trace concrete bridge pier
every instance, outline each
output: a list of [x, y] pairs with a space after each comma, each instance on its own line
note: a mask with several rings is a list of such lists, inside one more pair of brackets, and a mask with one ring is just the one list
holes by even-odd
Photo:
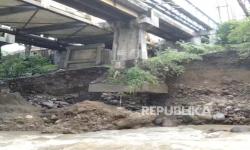
[[67, 51], [65, 50], [55, 50], [54, 53], [53, 58], [54, 64], [56, 64], [57, 65], [59, 69], [63, 69], [64, 67], [65, 62], [66, 58], [66, 55]]
[[131, 20], [133, 21], [125, 22], [120, 22], [122, 21], [114, 22], [112, 23], [114, 32], [114, 36], [112, 52], [112, 63], [115, 68], [123, 68], [132, 66], [139, 60], [143, 60], [148, 58], [145, 34], [146, 33], [135, 20]]
[[201, 44], [202, 43], [201, 38], [200, 36], [194, 36], [196, 37], [192, 37], [190, 40], [191, 43], [196, 44]]

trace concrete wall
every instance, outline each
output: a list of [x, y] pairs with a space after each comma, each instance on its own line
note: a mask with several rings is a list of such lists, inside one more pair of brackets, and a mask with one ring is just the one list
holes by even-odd
[[139, 59], [147, 59], [147, 51], [145, 35], [145, 31], [142, 29], [140, 27], [136, 22], [137, 21], [133, 20], [127, 23], [123, 22], [114, 22], [113, 25], [114, 34], [113, 49], [112, 48], [113, 53], [112, 58], [113, 62], [122, 62], [135, 61]]

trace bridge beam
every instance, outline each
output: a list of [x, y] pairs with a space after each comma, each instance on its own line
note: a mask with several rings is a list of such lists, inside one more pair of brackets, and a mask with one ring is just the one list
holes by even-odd
[[135, 20], [133, 20], [128, 23], [122, 22], [113, 22], [114, 37], [113, 44], [113, 57], [112, 55], [113, 61], [112, 60], [113, 64], [116, 68], [123, 68], [127, 66], [132, 65], [136, 62], [136, 60], [142, 59], [146, 59], [148, 58], [147, 53], [146, 43], [145, 34], [146, 33], [139, 25]]

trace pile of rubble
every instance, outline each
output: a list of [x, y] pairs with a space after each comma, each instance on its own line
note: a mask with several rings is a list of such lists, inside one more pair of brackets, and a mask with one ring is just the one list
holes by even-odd
[[31, 103], [34, 106], [44, 108], [50, 109], [55, 108], [60, 108], [64, 107], [77, 103], [79, 96], [75, 94], [69, 94], [62, 96], [53, 96], [45, 94], [40, 94], [36, 95], [30, 95], [26, 96], [27, 101]]
[[101, 102], [89, 101], [85, 101], [71, 106], [59, 109], [54, 109], [48, 110], [44, 112], [42, 117], [46, 125], [45, 124], [46, 128], [42, 132], [49, 133], [76, 133], [88, 131], [110, 130], [121, 129], [127, 129], [136, 128], [140, 127], [153, 126], [153, 121], [155, 117], [153, 116], [144, 116], [139, 113], [132, 112], [125, 109], [113, 106], [107, 105]]
[[[195, 106], [199, 105], [203, 106], [205, 105], [210, 106], [212, 114], [209, 118], [192, 117], [190, 123], [193, 124], [198, 124], [217, 123], [221, 124], [250, 125], [250, 107], [249, 105], [250, 101], [249, 96], [250, 98], [250, 84], [237, 81], [233, 80], [228, 80], [226, 81], [222, 81], [221, 85], [222, 87], [215, 88], [213, 89], [202, 86], [198, 88], [196, 87], [191, 87], [187, 85], [185, 87], [183, 84], [177, 85], [175, 91], [167, 102], [167, 105], [172, 105]], [[182, 117], [185, 118], [187, 117]]]

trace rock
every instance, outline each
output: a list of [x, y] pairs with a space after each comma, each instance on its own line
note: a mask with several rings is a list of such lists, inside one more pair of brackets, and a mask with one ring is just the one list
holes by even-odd
[[213, 115], [213, 120], [218, 121], [224, 121], [225, 119], [225, 115], [222, 113], [215, 113], [217, 114]]
[[151, 116], [143, 116], [139, 117], [129, 117], [118, 121], [114, 123], [115, 127], [116, 125], [118, 129], [130, 129], [143, 126], [151, 125], [152, 122], [153, 124], [153, 117]]
[[223, 131], [224, 132], [228, 132], [228, 130], [226, 129], [217, 129], [211, 128], [213, 129], [209, 129], [208, 132], [209, 133], [219, 132]]
[[57, 101], [57, 98], [52, 98], [51, 101]]
[[33, 116], [31, 115], [26, 115], [25, 118], [28, 119], [33, 119]]
[[226, 111], [231, 110], [234, 108], [231, 106], [227, 106], [225, 109]]
[[157, 116], [155, 120], [154, 119], [154, 124], [160, 126], [162, 125], [163, 121], [163, 117]]
[[234, 99], [235, 96], [233, 95], [228, 95], [227, 98], [231, 100]]
[[61, 101], [57, 101], [57, 104], [61, 106], [66, 106], [71, 105], [69, 103]]
[[54, 113], [51, 117], [51, 120], [58, 120], [58, 118]]
[[47, 120], [48, 122], [48, 118], [46, 117], [41, 118], [46, 122]]
[[221, 94], [221, 96], [226, 96], [231, 95], [230, 91], [228, 90], [224, 90]]
[[42, 102], [41, 105], [50, 109], [53, 108], [55, 108], [55, 106], [53, 102], [49, 101], [45, 102]]
[[235, 107], [234, 111], [237, 112], [241, 110], [242, 109], [236, 108]]
[[237, 126], [235, 127], [234, 127], [229, 131], [235, 133], [250, 132], [250, 126]]
[[62, 120], [60, 119], [56, 121], [55, 124], [58, 124], [62, 122]]
[[174, 127], [178, 125], [177, 120], [170, 118], [165, 118], [162, 123], [162, 126], [165, 127]]

